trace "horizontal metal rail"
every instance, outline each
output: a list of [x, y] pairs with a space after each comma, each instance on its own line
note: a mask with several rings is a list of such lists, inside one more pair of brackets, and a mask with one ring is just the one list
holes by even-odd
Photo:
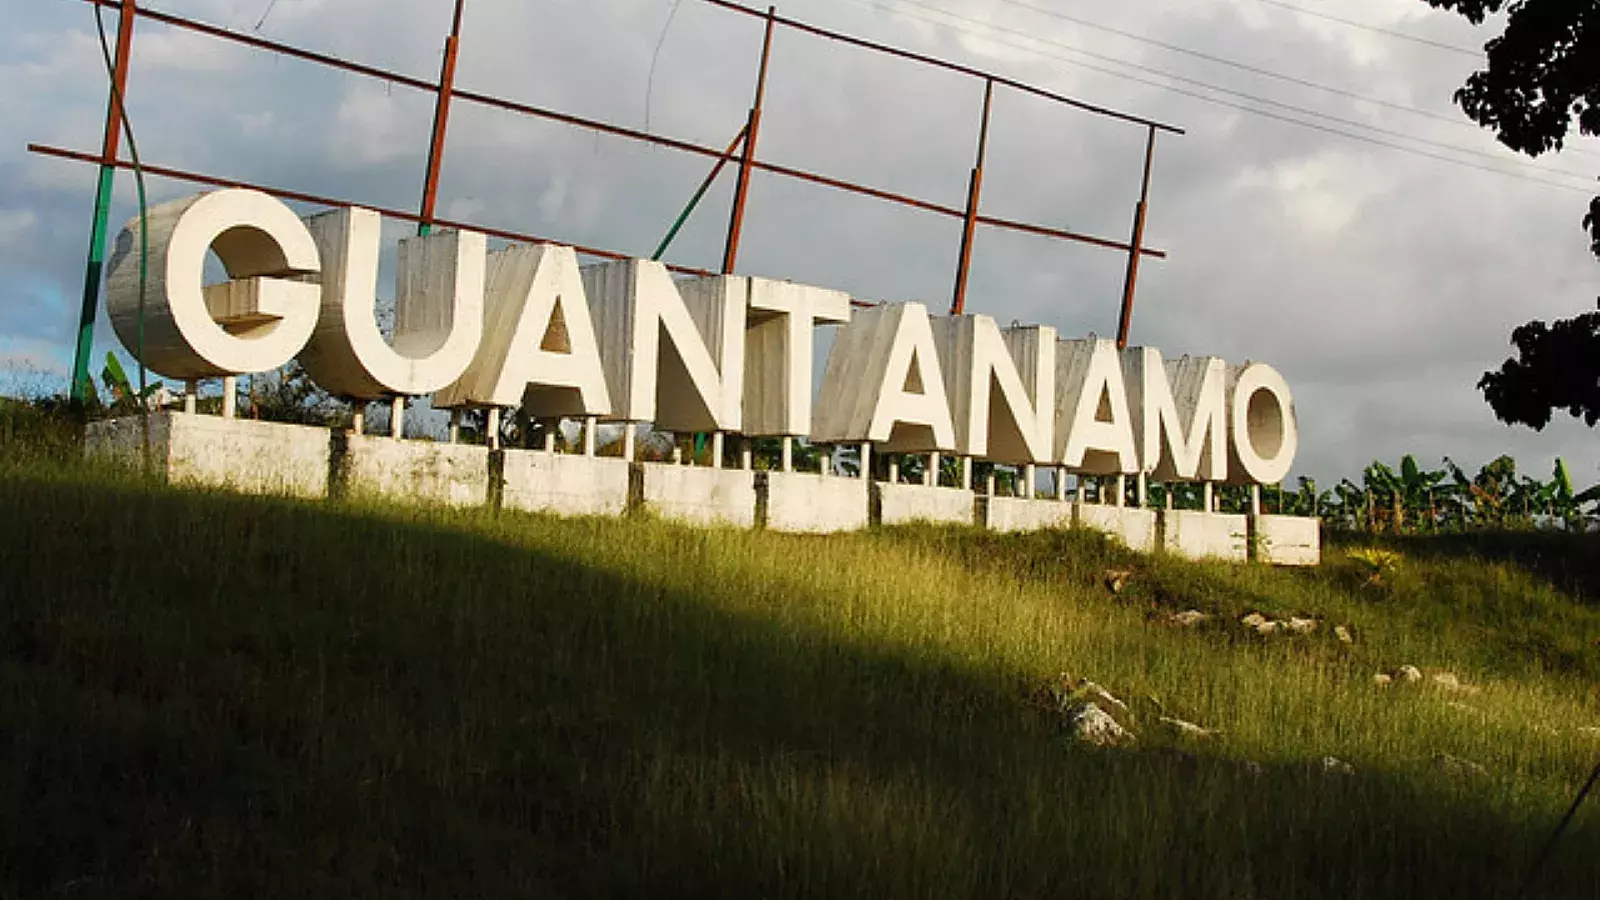
[[[135, 14], [160, 23], [430, 93], [440, 91], [435, 82], [170, 14], [139, 6]], [[739, 156], [715, 148], [457, 87], [453, 93], [454, 99], [679, 150], [713, 159], [736, 162]], [[754, 169], [957, 219], [965, 218], [964, 210], [788, 166], [755, 159], [748, 163]], [[981, 225], [1129, 252], [1134, 249], [1129, 242], [990, 216], [978, 216], [976, 221]], [[775, 21], [812, 33], [965, 73], [985, 77], [979, 70], [839, 34], [778, 17]], [[1182, 134], [1181, 129], [1097, 107], [994, 75], [995, 82], [1097, 113]], [[766, 13], [721, 0], [704, 1], [764, 17]], [[1140, 246], [1140, 254], [1165, 259], [1165, 251]], [[88, 3], [120, 9], [120, 0], [83, 0]]]

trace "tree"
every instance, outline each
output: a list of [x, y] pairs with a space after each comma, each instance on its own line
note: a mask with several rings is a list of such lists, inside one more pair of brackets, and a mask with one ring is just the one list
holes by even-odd
[[[1486, 43], [1487, 67], [1471, 75], [1453, 98], [1473, 121], [1494, 131], [1503, 145], [1532, 157], [1560, 150], [1574, 125], [1584, 135], [1600, 134], [1600, 0], [1423, 0], [1434, 8], [1454, 11], [1478, 26], [1490, 15], [1507, 12], [1504, 32]], [[1600, 355], [1592, 352], [1600, 343], [1600, 315], [1591, 313], [1551, 324], [1533, 320], [1515, 330], [1511, 339], [1520, 356], [1507, 360], [1498, 371], [1486, 372], [1477, 385], [1501, 421], [1543, 429], [1558, 408], [1593, 425], [1600, 419]], [[1594, 254], [1600, 258], [1600, 198], [1592, 198], [1582, 222]]]

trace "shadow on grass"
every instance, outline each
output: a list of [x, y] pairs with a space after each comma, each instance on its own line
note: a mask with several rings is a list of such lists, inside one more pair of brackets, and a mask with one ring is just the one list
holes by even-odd
[[[0, 490], [0, 896], [714, 896], [1455, 897], [1507, 894], [1547, 823], [1507, 819], [1476, 794], [1374, 774], [1336, 777], [1294, 768], [1252, 775], [1229, 763], [1150, 751], [1095, 752], [1066, 747], [1053, 720], [1025, 705], [1015, 689], [935, 656], [838, 646], [803, 632], [497, 534], [274, 501], [14, 478]], [[1600, 854], [1567, 849], [1550, 881], [1551, 896], [1592, 896], [1600, 886]], [[596, 528], [597, 540], [624, 540], [626, 524]]]

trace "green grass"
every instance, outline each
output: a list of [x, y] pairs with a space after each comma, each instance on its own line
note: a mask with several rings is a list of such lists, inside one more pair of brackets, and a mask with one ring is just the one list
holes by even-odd
[[[1600, 724], [1600, 611], [1584, 564], [1600, 541], [1532, 536], [1474, 547], [1420, 539], [1390, 544], [1404, 560], [1376, 586], [1340, 545], [1318, 571], [1220, 565], [1130, 554], [1087, 532], [1002, 537], [965, 529], [906, 528], [824, 538], [688, 529], [650, 521], [570, 520], [385, 506], [312, 504], [164, 487], [0, 443], [0, 897], [123, 896], [554, 897], [1508, 897], [1600, 751], [1576, 726]], [[1142, 711], [1136, 747], [1104, 751], [1071, 745], [1056, 714], [1030, 697], [1062, 672], [1092, 678], [1143, 711], [1156, 707], [1224, 733], [1200, 745], [1165, 736]], [[1545, 873], [1538, 896], [1600, 896], [1600, 803], [1582, 812]], [[1270, 640], [1248, 635], [1231, 620], [1256, 608], [1275, 615], [1314, 614], [1355, 629], [1353, 648], [1326, 634]], [[1472, 696], [1372, 687], [1371, 674], [1406, 663], [1454, 672], [1483, 690]], [[1449, 776], [1431, 762], [1439, 751], [1483, 764], [1487, 778]], [[1165, 625], [1164, 614], [1194, 606], [1220, 617], [1193, 631]], [[1352, 762], [1355, 776], [1328, 776], [1313, 764], [1326, 754]], [[1136, 570], [1121, 594], [1104, 588], [1106, 569]]]

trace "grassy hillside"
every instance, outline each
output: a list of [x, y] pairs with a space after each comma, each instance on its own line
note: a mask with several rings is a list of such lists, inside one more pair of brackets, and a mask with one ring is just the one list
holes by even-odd
[[[0, 897], [221, 896], [458, 897], [713, 896], [1340, 898], [1509, 896], [1600, 751], [1600, 738], [1577, 729], [1600, 724], [1600, 611], [1588, 573], [1595, 540], [1533, 536], [1469, 545], [1405, 541], [1375, 567], [1345, 546], [1314, 572], [1203, 564], [1130, 554], [1087, 532], [1001, 537], [963, 529], [906, 529], [824, 538], [686, 529], [647, 521], [569, 520], [376, 506], [319, 505], [170, 489], [62, 462], [9, 443], [0, 459]], [[1073, 744], [1047, 694], [1063, 673], [1092, 679], [1130, 703], [1137, 744], [1110, 750]], [[1537, 896], [1600, 896], [1600, 803], [1583, 812], [1545, 871]], [[1407, 664], [1455, 673], [1471, 690], [1373, 685], [1372, 674]], [[1259, 636], [1235, 621], [1248, 611], [1322, 618], [1316, 634]], [[1185, 739], [1159, 726], [1160, 713], [1221, 730], [1209, 739]], [[1194, 607], [1217, 617], [1192, 629], [1169, 624], [1169, 613]], [[1440, 752], [1484, 767], [1480, 776], [1438, 762]], [[1107, 570], [1132, 569], [1120, 593], [1107, 589]], [[1353, 775], [1323, 771], [1329, 754], [1353, 765]], [[1349, 646], [1329, 633], [1336, 623], [1354, 632]]]

